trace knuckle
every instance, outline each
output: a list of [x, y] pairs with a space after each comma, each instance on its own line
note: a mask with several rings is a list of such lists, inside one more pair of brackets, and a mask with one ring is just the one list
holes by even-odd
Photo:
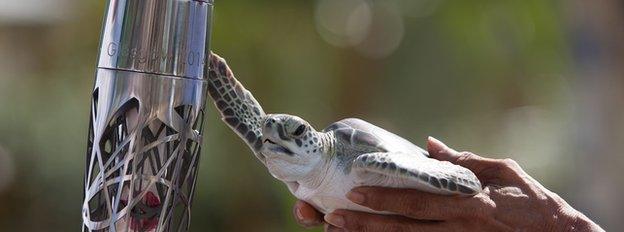
[[512, 166], [516, 166], [518, 165], [516, 161], [510, 158], [506, 158], [502, 160], [502, 162], [509, 166], [514, 167]]
[[501, 165], [505, 168], [511, 170], [517, 170], [519, 168], [519, 164], [514, 160], [510, 158], [506, 158], [501, 160]]
[[460, 152], [456, 160], [456, 162], [461, 164], [462, 163], [466, 163], [471, 161], [474, 160], [476, 155], [474, 153], [466, 151], [461, 151], [463, 152]]
[[476, 216], [481, 219], [486, 219], [490, 218], [492, 213], [496, 208], [496, 203], [490, 198], [486, 196], [479, 198], [480, 207], [476, 207]]

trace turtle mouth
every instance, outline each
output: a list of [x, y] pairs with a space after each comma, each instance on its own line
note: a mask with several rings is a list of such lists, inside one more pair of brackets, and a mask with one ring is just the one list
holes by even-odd
[[268, 147], [269, 149], [270, 150], [277, 153], [283, 153], [293, 157], [294, 153], [294, 152], [283, 146], [278, 144], [275, 142], [267, 138], [262, 141], [265, 143], [272, 144], [273, 146]]

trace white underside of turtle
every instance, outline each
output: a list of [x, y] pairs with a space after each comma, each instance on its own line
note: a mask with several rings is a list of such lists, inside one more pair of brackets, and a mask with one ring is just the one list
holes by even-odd
[[307, 122], [296, 116], [284, 114], [266, 114], [253, 95], [238, 82], [224, 60], [213, 53], [210, 60], [211, 69], [208, 80], [208, 91], [224, 122], [250, 147], [254, 154], [267, 168], [270, 174], [279, 180], [283, 181], [294, 196], [311, 204], [323, 213], [329, 213], [336, 209], [347, 209], [367, 212], [382, 213], [357, 205], [346, 199], [345, 194], [353, 188], [360, 186], [373, 186], [415, 189], [436, 194], [471, 196], [481, 191], [481, 183], [471, 171], [460, 166], [430, 158], [426, 151], [399, 136], [365, 121], [353, 118], [341, 120], [330, 125], [322, 131], [317, 131]]

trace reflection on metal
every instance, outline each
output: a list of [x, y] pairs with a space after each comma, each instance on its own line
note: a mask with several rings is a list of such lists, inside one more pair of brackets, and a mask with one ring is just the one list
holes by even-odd
[[190, 208], [195, 185], [200, 146], [206, 87], [206, 81], [113, 70], [99, 69], [93, 96], [87, 156], [87, 165], [82, 215], [84, 224], [82, 231], [187, 231], [190, 220]]
[[105, 15], [98, 62], [98, 67], [135, 71], [200, 79], [208, 75], [206, 61], [208, 57], [212, 8], [212, 0], [110, 0], [107, 13]]
[[189, 228], [191, 203], [195, 186], [198, 160], [200, 151], [203, 114], [207, 84], [204, 79], [208, 72], [210, 26], [212, 10], [212, 0], [109, 0], [104, 20], [98, 62], [98, 68], [93, 96], [85, 176], [84, 200], [82, 207], [83, 231], [185, 231]]

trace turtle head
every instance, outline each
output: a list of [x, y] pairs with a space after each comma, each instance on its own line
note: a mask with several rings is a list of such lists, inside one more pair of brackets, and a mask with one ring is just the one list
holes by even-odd
[[269, 114], [266, 118], [262, 127], [263, 153], [266, 157], [266, 165], [270, 172], [277, 178], [283, 181], [296, 181], [306, 176], [316, 165], [323, 157], [324, 147], [323, 137], [324, 133], [318, 132], [306, 121], [296, 116], [283, 114]]

